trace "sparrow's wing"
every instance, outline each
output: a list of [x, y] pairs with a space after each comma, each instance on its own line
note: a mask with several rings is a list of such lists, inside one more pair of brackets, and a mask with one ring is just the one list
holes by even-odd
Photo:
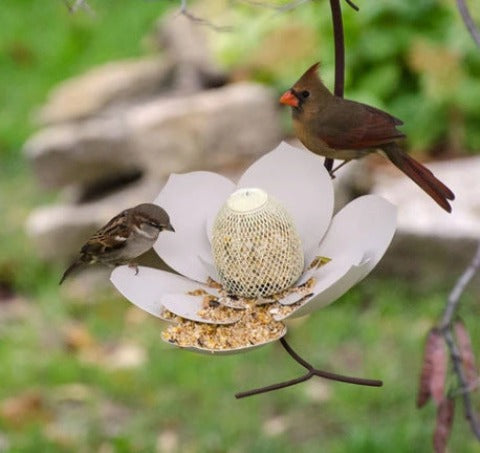
[[372, 147], [381, 146], [406, 136], [401, 131], [397, 130], [396, 126], [401, 126], [403, 122], [391, 115], [376, 108], [360, 103], [339, 98], [338, 102], [317, 117], [317, 129], [321, 139], [327, 143], [330, 147], [337, 149], [362, 149]]
[[84, 245], [81, 250], [81, 254], [85, 261], [91, 261], [100, 256], [122, 248], [127, 240], [131, 232], [129, 225], [128, 215], [128, 211], [124, 211], [113, 218], [103, 227], [94, 234]]

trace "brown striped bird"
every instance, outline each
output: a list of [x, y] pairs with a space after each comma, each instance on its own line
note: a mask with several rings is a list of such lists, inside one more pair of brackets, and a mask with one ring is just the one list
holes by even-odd
[[441, 207], [448, 212], [452, 210], [449, 200], [454, 200], [454, 194], [449, 188], [433, 175], [431, 171], [403, 151], [397, 142], [406, 136], [396, 128], [402, 125], [402, 121], [383, 111], [370, 106], [333, 95], [322, 82], [318, 74], [319, 63], [315, 63], [301, 77], [280, 99], [281, 103], [291, 107], [294, 131], [299, 140], [312, 152], [325, 157], [345, 161], [341, 165], [353, 159], [357, 159], [381, 150], [394, 165], [410, 178], [422, 189]]
[[126, 264], [138, 270], [134, 260], [152, 247], [157, 239], [160, 232], [164, 230], [175, 232], [170, 222], [169, 217], [165, 210], [155, 204], [145, 203], [123, 211], [112, 219], [88, 239], [81, 249], [78, 257], [65, 271], [59, 283], [62, 284], [66, 277], [77, 268], [84, 265], [99, 263], [115, 266]]

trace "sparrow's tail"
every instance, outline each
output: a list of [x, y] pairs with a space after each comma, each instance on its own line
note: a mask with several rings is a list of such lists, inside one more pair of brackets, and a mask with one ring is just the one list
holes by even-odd
[[449, 213], [452, 209], [448, 200], [454, 200], [454, 194], [449, 188], [433, 175], [431, 171], [407, 154], [397, 145], [393, 143], [384, 147], [383, 149], [390, 161], [398, 168], [410, 178], [422, 189], [441, 207]]
[[72, 263], [65, 271], [62, 276], [61, 280], [60, 280], [59, 284], [60, 286], [71, 272], [72, 272], [79, 267], [84, 264], [81, 260], [78, 259]]

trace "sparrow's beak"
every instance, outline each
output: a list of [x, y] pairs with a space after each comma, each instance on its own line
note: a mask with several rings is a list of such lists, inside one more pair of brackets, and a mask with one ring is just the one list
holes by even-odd
[[292, 107], [298, 107], [299, 105], [299, 101], [292, 91], [293, 90], [287, 90], [281, 97], [279, 101], [281, 104], [288, 105]]
[[175, 232], [175, 230], [171, 224], [169, 223], [165, 228], [165, 230], [173, 232]]

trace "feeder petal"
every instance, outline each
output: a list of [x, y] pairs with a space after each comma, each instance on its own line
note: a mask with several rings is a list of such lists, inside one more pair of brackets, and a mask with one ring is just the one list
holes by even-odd
[[374, 268], [386, 251], [393, 237], [396, 226], [396, 207], [381, 197], [374, 195], [367, 195], [357, 198], [351, 202], [335, 215], [327, 232], [319, 247], [310, 251], [306, 258], [306, 262], [310, 263], [316, 256], [325, 256], [331, 258], [333, 263], [338, 257], [350, 256], [354, 265], [361, 263], [368, 259], [368, 265], [363, 267], [364, 273], [360, 275], [358, 281], [364, 278]]
[[[312, 295], [310, 299], [325, 291], [346, 275], [352, 267], [352, 258], [344, 258], [344, 259], [332, 261], [319, 269], [307, 274], [299, 280], [298, 284], [304, 284], [309, 278], [313, 278], [315, 282], [314, 286], [311, 291]], [[290, 296], [293, 294], [288, 294], [289, 297], [279, 300], [280, 304], [285, 305], [291, 305], [297, 302], [306, 296], [299, 293], [296, 298]]]
[[175, 293], [180, 292], [185, 293], [203, 288], [207, 292], [215, 294], [215, 290], [191, 280], [162, 270], [140, 266], [136, 276], [135, 271], [127, 266], [118, 266], [112, 273], [110, 279], [119, 292], [137, 306], [147, 312], [157, 317], [164, 319], [162, 314], [164, 307], [161, 301], [163, 295], [167, 293]]
[[332, 217], [333, 209], [333, 186], [329, 175], [323, 165], [323, 159], [306, 150], [294, 147], [283, 142], [278, 147], [255, 162], [241, 177], [238, 184], [238, 188], [251, 187], [258, 187], [274, 197], [279, 201], [292, 217], [303, 244], [304, 251], [309, 250], [320, 242], [327, 229]]
[[310, 297], [304, 299], [298, 307], [292, 312], [284, 316], [280, 315], [273, 315], [274, 319], [278, 321], [288, 318], [293, 318], [305, 315], [324, 307], [329, 304], [335, 301], [348, 291], [358, 280], [368, 267], [370, 263], [367, 261], [359, 265], [353, 265], [339, 278], [335, 281], [328, 285], [320, 279], [313, 289]]
[[229, 179], [214, 173], [206, 172], [193, 172], [188, 174], [176, 175], [171, 175], [155, 202], [166, 210], [169, 214], [171, 222], [175, 230], [174, 234], [160, 235], [154, 247], [156, 251], [167, 264], [179, 273], [199, 282], [205, 282], [210, 275], [202, 262], [212, 262], [210, 245], [206, 233], [206, 219], [210, 216], [214, 216], [230, 193], [234, 190], [235, 186]]

